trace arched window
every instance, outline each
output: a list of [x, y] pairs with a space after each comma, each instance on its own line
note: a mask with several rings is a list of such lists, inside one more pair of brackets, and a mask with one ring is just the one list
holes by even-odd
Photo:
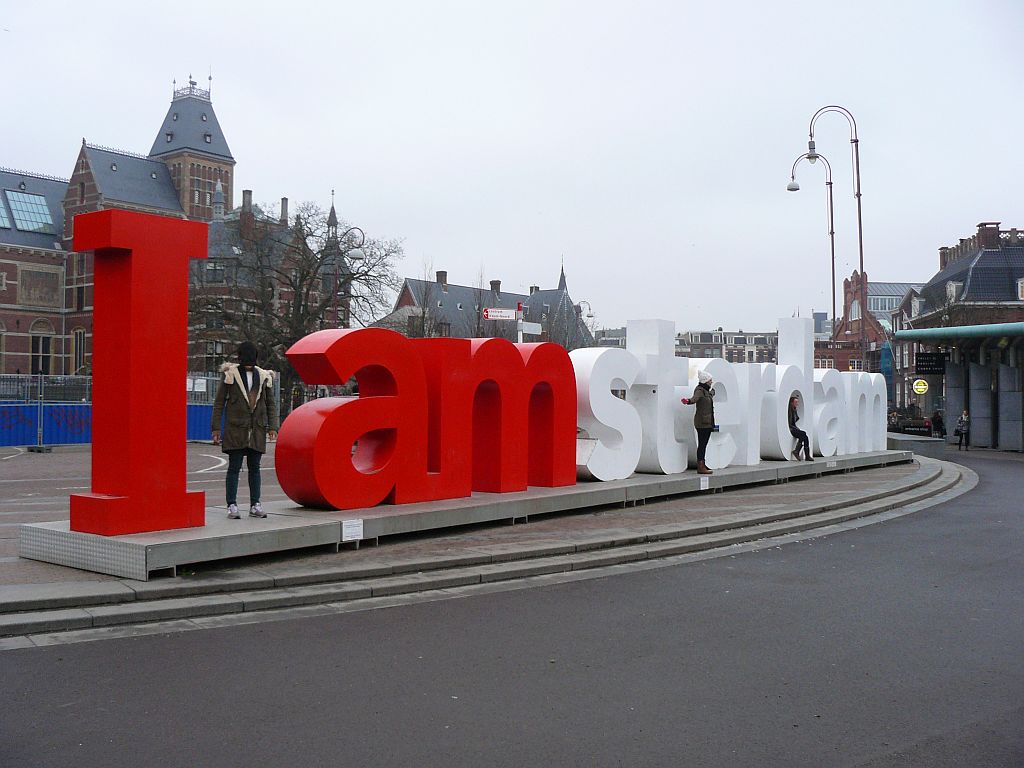
[[861, 319], [861, 308], [860, 303], [858, 299], [854, 299], [851, 304], [850, 313], [850, 320], [857, 320]]
[[54, 346], [53, 340], [54, 332], [53, 326], [48, 320], [38, 319], [30, 326], [31, 346], [31, 374], [50, 375], [52, 368], [52, 357]]
[[86, 328], [78, 327], [72, 330], [72, 349], [71, 354], [73, 374], [81, 374], [85, 367], [86, 339]]

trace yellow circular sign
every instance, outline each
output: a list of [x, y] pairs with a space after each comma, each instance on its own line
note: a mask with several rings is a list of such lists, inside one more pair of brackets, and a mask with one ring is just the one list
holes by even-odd
[[929, 387], [928, 382], [923, 379], [918, 379], [913, 382], [912, 388], [914, 392], [919, 395], [923, 395], [928, 391]]

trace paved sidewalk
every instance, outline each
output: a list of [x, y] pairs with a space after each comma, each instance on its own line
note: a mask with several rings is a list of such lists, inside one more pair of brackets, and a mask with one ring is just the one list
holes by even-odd
[[[332, 570], [343, 567], [371, 567], [374, 563], [442, 560], [460, 556], [482, 547], [507, 546], [510, 550], [550, 546], [553, 550], [571, 538], [612, 538], [624, 542], [663, 526], [675, 526], [752, 511], [772, 514], [803, 505], [844, 500], [851, 504], [879, 487], [912, 476], [920, 467], [913, 463], [770, 485], [737, 488], [721, 493], [688, 495], [630, 508], [600, 508], [589, 512], [532, 518], [528, 524], [479, 526], [450, 532], [385, 538], [379, 547], [363, 545], [359, 550], [345, 549], [338, 553], [319, 549], [219, 562], [182, 570], [177, 582], [193, 577], [253, 570], [271, 577], [296, 571]], [[118, 581], [117, 578], [19, 558], [17, 554], [17, 526], [24, 522], [68, 519], [68, 495], [87, 488], [90, 456], [87, 448], [59, 449], [52, 454], [0, 454], [0, 567], [0, 590], [4, 585]], [[194, 443], [189, 446], [188, 479], [190, 488], [207, 490], [212, 501], [222, 492], [224, 472], [217, 447]], [[284, 499], [274, 476], [272, 451], [264, 460], [264, 500]]]

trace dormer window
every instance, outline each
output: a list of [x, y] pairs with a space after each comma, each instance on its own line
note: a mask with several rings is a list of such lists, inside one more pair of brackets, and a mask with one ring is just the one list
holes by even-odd
[[157, 173], [154, 171], [152, 171], [150, 175], [153, 180], [157, 179]]
[[178, 119], [178, 115], [177, 113], [173, 113], [172, 116], [172, 121], [177, 121]]
[[165, 134], [166, 142], [168, 143], [172, 142], [174, 136], [173, 132], [168, 132]]
[[960, 294], [963, 284], [962, 282], [954, 281], [949, 281], [946, 285], [946, 301], [951, 303], [956, 301]]
[[207, 144], [213, 143], [212, 142], [212, 134], [208, 133], [204, 133], [204, 139]]
[[[463, 311], [463, 305], [461, 302], [457, 304], [457, 309], [461, 311], [462, 309]], [[1023, 283], [1019, 282], [1019, 289], [1022, 284]]]
[[117, 164], [115, 163], [111, 163], [110, 167], [111, 171], [117, 172]]
[[1024, 301], [1024, 278], [1017, 279], [1017, 299], [1020, 301]]
[[205, 122], [208, 120], [207, 114], [206, 113], [202, 113], [201, 118], [202, 121]]

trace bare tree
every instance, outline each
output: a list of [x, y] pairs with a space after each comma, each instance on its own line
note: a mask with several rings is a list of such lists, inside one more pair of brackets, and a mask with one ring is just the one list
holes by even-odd
[[[235, 278], [237, 302], [234, 313], [224, 304], [223, 314], [238, 328], [240, 337], [250, 339], [263, 350], [265, 363], [281, 373], [282, 413], [289, 411], [294, 403], [301, 400], [302, 387], [297, 374], [286, 361], [285, 353], [292, 344], [310, 333], [327, 328], [365, 326], [389, 304], [389, 295], [398, 284], [393, 264], [402, 254], [401, 242], [394, 240], [361, 239], [345, 222], [329, 223], [324, 210], [312, 202], [301, 204], [290, 226], [256, 225], [243, 232]], [[362, 259], [353, 258], [358, 245]]]

